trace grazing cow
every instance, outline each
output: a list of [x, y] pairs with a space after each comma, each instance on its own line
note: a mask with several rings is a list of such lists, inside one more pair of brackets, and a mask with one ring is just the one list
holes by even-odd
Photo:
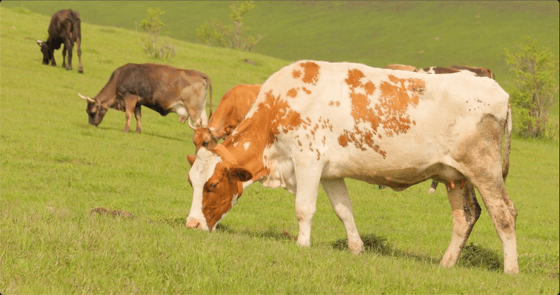
[[[476, 199], [474, 187], [478, 189], [503, 245], [505, 273], [518, 273], [515, 226], [517, 212], [506, 191], [504, 179], [509, 163], [511, 128], [511, 112], [508, 106], [509, 95], [493, 80], [478, 78], [463, 74], [431, 75], [375, 68], [355, 63], [332, 63], [316, 61], [298, 61], [280, 70], [267, 79], [247, 116], [224, 142], [212, 150], [200, 149], [196, 156], [188, 155], [191, 168], [188, 177], [193, 189], [192, 203], [186, 226], [211, 231], [237, 201], [246, 187], [257, 181], [270, 188], [282, 187], [296, 195], [295, 209], [299, 224], [298, 245], [310, 246], [311, 219], [315, 211], [319, 182], [323, 187], [335, 212], [346, 228], [349, 248], [353, 253], [363, 251], [364, 247], [354, 222], [352, 206], [344, 180], [350, 178], [401, 190], [430, 178], [454, 185], [447, 195], [453, 212], [453, 226], [451, 242], [441, 262], [442, 267], [455, 265], [481, 210]], [[507, 138], [502, 168], [502, 138]]]
[[185, 123], [187, 119], [194, 121], [195, 126], [200, 127], [206, 126], [208, 120], [205, 112], [206, 96], [206, 90], [209, 89], [209, 99], [210, 117], [212, 113], [212, 86], [210, 78], [206, 74], [193, 70], [187, 70], [165, 65], [153, 64], [134, 64], [130, 63], [116, 69], [107, 83], [94, 99], [78, 94], [82, 98], [87, 101], [87, 111], [90, 125], [99, 126], [108, 109], [113, 108], [125, 112], [126, 120], [123, 132], [128, 132], [130, 128], [130, 123], [133, 111], [137, 122], [136, 133], [141, 133], [141, 105], [156, 111], [164, 116], [171, 112], [177, 113], [179, 117], [179, 122]]
[[493, 79], [495, 79], [495, 77], [492, 71], [488, 69], [480, 67], [460, 66], [456, 65], [452, 65], [451, 67], [452, 69], [463, 70], [467, 70], [475, 73], [477, 75], [475, 76], [483, 77], [487, 77]]
[[[79, 59], [79, 65], [78, 72], [83, 74], [83, 68], [81, 60], [81, 22], [79, 13], [70, 9], [57, 11], [52, 17], [49, 25], [48, 32], [49, 35], [47, 41], [36, 40], [37, 44], [40, 46], [43, 57], [43, 64], [48, 65], [50, 61], [52, 66], [56, 66], [54, 54], [54, 49], [60, 49], [62, 43], [64, 46], [62, 53], [63, 59], [62, 67], [72, 71], [72, 54], [74, 42], [77, 44], [77, 52]], [[66, 64], [66, 54], [68, 51], [68, 64]]]
[[231, 133], [243, 119], [256, 99], [261, 87], [260, 83], [251, 85], [236, 85], [225, 93], [211, 118], [210, 118], [207, 127], [195, 128], [195, 132], [193, 139], [196, 149], [196, 153], [202, 147], [212, 149], [216, 146], [219, 139], [223, 139], [230, 135]]
[[[397, 64], [393, 64], [385, 67], [385, 68], [390, 69], [403, 70], [416, 72], [420, 73], [435, 74], [446, 74], [462, 72], [468, 74], [474, 75], [478, 77], [486, 77], [494, 79], [494, 75], [492, 71], [488, 69], [484, 68], [477, 67], [461, 66], [454, 65], [448, 68], [446, 67], [432, 67], [420, 69], [416, 69], [415, 67]], [[433, 180], [430, 187], [428, 191], [430, 194], [434, 193], [438, 185], [437, 181]], [[446, 188], [450, 189], [449, 184]]]

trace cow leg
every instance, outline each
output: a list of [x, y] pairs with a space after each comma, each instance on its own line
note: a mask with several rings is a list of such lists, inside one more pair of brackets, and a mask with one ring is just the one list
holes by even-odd
[[438, 185], [438, 182], [433, 180], [432, 181], [431, 186], [429, 190], [428, 189], [428, 193], [432, 194], [436, 192], [435, 191]]
[[79, 37], [76, 38], [77, 49], [77, 53], [79, 60], [79, 66], [78, 71], [79, 73], [83, 73], [83, 66], [81, 60], [82, 51], [81, 50], [81, 41]]
[[499, 176], [493, 181], [481, 181], [478, 179], [473, 181], [481, 196], [487, 210], [491, 218], [495, 228], [501, 240], [504, 253], [504, 273], [519, 273], [517, 254], [516, 239], [516, 231], [515, 226], [517, 214], [517, 210], [508, 195], [501, 175], [501, 170]]
[[134, 109], [134, 113], [137, 123], [136, 129], [136, 133], [141, 133], [142, 129], [141, 122], [141, 107], [140, 105], [136, 105], [136, 106]]
[[130, 126], [130, 122], [138, 100], [138, 96], [127, 93], [123, 98], [125, 103], [125, 113], [126, 119], [125, 126], [123, 132], [125, 133], [129, 132]]
[[295, 206], [296, 214], [299, 224], [299, 231], [297, 244], [301, 246], [311, 246], [311, 239], [310, 235], [312, 218], [316, 210], [316, 203], [320, 178], [320, 171], [309, 167], [308, 163], [299, 163], [295, 162], [297, 168], [295, 172], [297, 184]]
[[66, 68], [66, 55], [67, 47], [65, 43], [62, 51], [63, 60], [62, 67], [62, 68]]
[[476, 199], [474, 188], [472, 183], [468, 182], [462, 189], [459, 185], [454, 189], [448, 190], [448, 197], [453, 213], [453, 230], [450, 244], [440, 264], [445, 267], [450, 267], [454, 265], [459, 258], [461, 252], [464, 247], [473, 227], [480, 215], [481, 209]]
[[342, 222], [346, 230], [348, 238], [348, 246], [351, 252], [356, 253], [362, 252], [364, 248], [363, 242], [360, 237], [354, 220], [352, 204], [348, 194], [347, 188], [343, 179], [336, 179], [332, 180], [322, 179], [321, 183], [330, 201], [332, 207], [338, 217]]
[[55, 56], [54, 55], [54, 50], [52, 50], [51, 53], [51, 66], [54, 66], [52, 67], [56, 66]]
[[[72, 70], [72, 57], [73, 45], [71, 40], [68, 40], [65, 45], [65, 50], [67, 47], [68, 51], [68, 63], [66, 69], [67, 70]], [[63, 66], [64, 68], [64, 63]]]

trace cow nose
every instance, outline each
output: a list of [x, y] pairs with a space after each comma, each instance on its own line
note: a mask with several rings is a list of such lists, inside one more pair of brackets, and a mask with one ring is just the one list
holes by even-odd
[[186, 225], [188, 228], [192, 228], [195, 229], [199, 227], [200, 223], [194, 219], [192, 219], [187, 221]]

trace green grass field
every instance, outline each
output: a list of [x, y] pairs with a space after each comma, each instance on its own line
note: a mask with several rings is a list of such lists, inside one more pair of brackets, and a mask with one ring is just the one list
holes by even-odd
[[[253, 53], [240, 52], [173, 40], [178, 50], [174, 59], [167, 61], [152, 60], [142, 52], [139, 34], [135, 31], [83, 22], [82, 27], [88, 40], [83, 47], [84, 75], [61, 69], [61, 51], [55, 51], [59, 67], [43, 66], [35, 39], [44, 38], [50, 17], [21, 9], [8, 8], [0, 5], [0, 193], [0, 293], [4, 294], [217, 293], [268, 294], [272, 293], [387, 294], [466, 294], [556, 294], [559, 289], [559, 143], [513, 139], [510, 172], [506, 185], [519, 213], [517, 228], [520, 275], [505, 275], [500, 241], [484, 208], [457, 268], [445, 269], [437, 266], [451, 237], [451, 213], [444, 190], [440, 188], [435, 195], [426, 194], [429, 181], [399, 193], [351, 180], [347, 184], [354, 204], [356, 222], [367, 248], [365, 253], [353, 255], [344, 247], [345, 231], [321, 189], [313, 224], [311, 248], [301, 248], [281, 231], [297, 234], [298, 228], [294, 210], [294, 196], [281, 189], [267, 189], [257, 183], [247, 189], [239, 202], [221, 223], [218, 231], [210, 233], [187, 229], [184, 225], [191, 203], [192, 192], [186, 178], [190, 167], [185, 156], [194, 153], [191, 128], [179, 123], [175, 114], [164, 117], [146, 108], [143, 113], [143, 134], [123, 134], [124, 114], [111, 109], [98, 129], [87, 124], [86, 103], [77, 96], [77, 92], [94, 97], [107, 81], [115, 68], [128, 62], [158, 62], [201, 71], [209, 75], [214, 83], [214, 108], [225, 91], [238, 83], [260, 83], [290, 61]], [[134, 213], [135, 218], [120, 218], [88, 213], [97, 206]], [[255, 61], [257, 65], [245, 63], [244, 59]]]

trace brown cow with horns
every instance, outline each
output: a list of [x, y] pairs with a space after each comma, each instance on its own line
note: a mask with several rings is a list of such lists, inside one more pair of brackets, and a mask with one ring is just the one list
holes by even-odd
[[210, 79], [206, 74], [193, 70], [187, 70], [165, 65], [153, 64], [134, 64], [130, 63], [116, 69], [107, 83], [94, 99], [78, 94], [82, 98], [88, 102], [87, 109], [90, 124], [95, 126], [99, 125], [108, 109], [111, 108], [126, 112], [126, 122], [123, 132], [129, 132], [131, 119], [133, 112], [137, 122], [136, 133], [141, 133], [141, 106], [145, 106], [165, 116], [172, 111], [179, 115], [179, 122], [185, 123], [189, 119], [194, 121], [194, 125], [198, 127], [206, 126], [208, 122], [205, 110], [207, 88], [209, 92], [209, 99], [210, 117], [212, 113], [212, 84]]
[[[43, 55], [43, 64], [48, 65], [50, 61], [52, 66], [56, 66], [56, 62], [54, 56], [54, 50], [60, 48], [61, 44], [65, 44], [62, 52], [63, 58], [62, 67], [72, 71], [72, 54], [74, 42], [77, 44], [77, 52], [79, 59], [79, 65], [78, 72], [83, 74], [83, 68], [81, 60], [81, 22], [79, 13], [70, 9], [57, 11], [52, 17], [49, 25], [48, 32], [49, 35], [47, 41], [35, 40], [40, 47]], [[68, 51], [68, 64], [66, 64], [66, 54]]]

